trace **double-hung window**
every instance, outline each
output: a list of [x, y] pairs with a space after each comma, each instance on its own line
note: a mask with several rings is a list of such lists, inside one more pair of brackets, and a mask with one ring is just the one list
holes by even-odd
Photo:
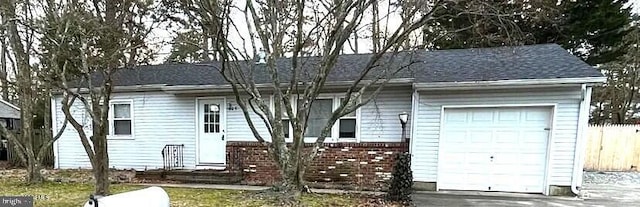
[[[338, 120], [339, 129], [338, 130], [338, 137], [341, 139], [350, 139], [348, 138], [355, 139], [356, 137], [357, 115], [356, 111], [354, 111], [342, 117]], [[342, 98], [341, 98], [339, 103], [342, 102]]]
[[[339, 106], [343, 98], [338, 95], [321, 95], [315, 99], [310, 109], [305, 132], [305, 138], [315, 138], [319, 137], [323, 129], [333, 113]], [[327, 140], [341, 141], [355, 141], [357, 137], [357, 126], [358, 121], [357, 112], [354, 111], [338, 119], [332, 127], [330, 132], [327, 136]], [[285, 138], [290, 138], [290, 135], [293, 131], [290, 125], [290, 120], [286, 114], [286, 112], [283, 112], [282, 121], [284, 128]], [[291, 103], [295, 110], [295, 103]]]
[[334, 100], [330, 98], [327, 99], [323, 98], [317, 98], [311, 106], [307, 122], [307, 127], [305, 133], [305, 137], [319, 137], [323, 129], [328, 121], [331, 117], [334, 107]]
[[112, 135], [112, 137], [131, 137], [133, 133], [133, 121], [132, 114], [133, 107], [132, 101], [129, 100], [125, 101], [115, 100], [110, 102], [109, 119], [109, 135]]

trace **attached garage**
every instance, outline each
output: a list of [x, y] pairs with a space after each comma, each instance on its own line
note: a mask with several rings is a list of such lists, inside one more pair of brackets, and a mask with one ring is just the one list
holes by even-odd
[[552, 106], [537, 106], [535, 107], [482, 107], [462, 108], [452, 107], [444, 108], [444, 113], [441, 130], [439, 167], [437, 183], [440, 189], [523, 192], [543, 193], [547, 164], [547, 157], [549, 133], [551, 126]]
[[582, 168], [581, 155], [584, 148], [580, 141], [585, 139], [581, 132], [587, 125], [591, 87], [584, 84], [525, 88], [486, 87], [475, 89], [464, 88], [457, 90], [453, 88], [434, 90], [417, 88], [414, 94], [414, 112], [411, 144], [412, 164], [416, 186], [434, 190], [460, 190], [535, 193], [550, 195], [570, 193], [581, 185]]

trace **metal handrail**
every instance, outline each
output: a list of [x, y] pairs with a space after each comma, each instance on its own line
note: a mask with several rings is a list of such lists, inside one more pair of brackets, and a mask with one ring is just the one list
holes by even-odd
[[162, 151], [163, 161], [163, 167], [165, 170], [180, 169], [185, 167], [184, 164], [184, 144], [167, 144], [169, 145], [165, 145]]

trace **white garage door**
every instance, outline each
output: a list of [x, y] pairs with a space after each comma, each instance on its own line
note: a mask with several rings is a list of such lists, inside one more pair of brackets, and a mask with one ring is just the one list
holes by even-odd
[[437, 183], [440, 189], [518, 192], [531, 192], [542, 193], [544, 188], [544, 182], [546, 167], [547, 145], [551, 124], [550, 118], [551, 114], [551, 107], [504, 107], [500, 108], [459, 108], [445, 109], [440, 144], [440, 151]]

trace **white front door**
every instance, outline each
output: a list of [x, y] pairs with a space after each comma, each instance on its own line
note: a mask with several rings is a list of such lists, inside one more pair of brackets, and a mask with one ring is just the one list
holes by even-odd
[[502, 108], [457, 108], [444, 110], [440, 146], [441, 147], [439, 159], [438, 182], [439, 189], [492, 191], [525, 192], [543, 193], [547, 161], [547, 146], [551, 124], [551, 107], [504, 107]]
[[224, 99], [200, 99], [198, 102], [198, 128], [198, 165], [224, 165], [226, 161], [226, 156], [225, 125], [224, 121], [225, 114]]

